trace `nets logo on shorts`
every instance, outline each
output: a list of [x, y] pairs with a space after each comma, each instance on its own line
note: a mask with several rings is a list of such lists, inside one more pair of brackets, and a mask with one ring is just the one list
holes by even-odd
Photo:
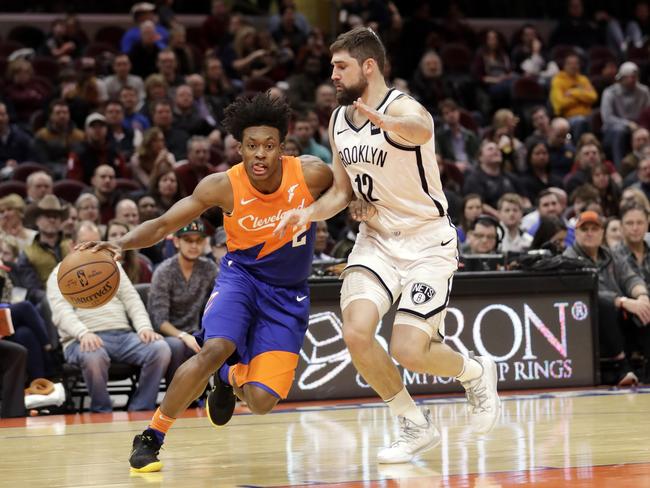
[[422, 283], [415, 283], [412, 288], [411, 293], [411, 297], [413, 304], [419, 305], [423, 304], [431, 300], [435, 295], [435, 291], [431, 287], [426, 284]]

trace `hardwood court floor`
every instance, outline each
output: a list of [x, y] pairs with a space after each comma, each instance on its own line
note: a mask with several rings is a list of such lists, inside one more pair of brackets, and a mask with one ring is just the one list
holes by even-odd
[[173, 426], [160, 457], [165, 465], [161, 473], [130, 475], [127, 462], [132, 437], [146, 426], [150, 413], [48, 417], [0, 421], [0, 487], [88, 487], [237, 487], [408, 488], [545, 486], [650, 488], [650, 387], [633, 392], [612, 392], [605, 390], [562, 391], [504, 396], [501, 420], [486, 439], [475, 438], [468, 426], [463, 398], [451, 397], [420, 400], [431, 408], [442, 434], [442, 443], [413, 464], [385, 466], [375, 464], [376, 450], [392, 438], [395, 428], [386, 408], [377, 403], [350, 403], [286, 405], [283, 410], [266, 416], [236, 415], [228, 426], [218, 431], [210, 426], [200, 410], [191, 410]]

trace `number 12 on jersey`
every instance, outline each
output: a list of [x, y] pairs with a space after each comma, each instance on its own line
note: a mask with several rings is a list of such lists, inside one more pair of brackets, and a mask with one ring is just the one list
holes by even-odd
[[371, 176], [367, 174], [357, 174], [355, 178], [355, 183], [356, 181], [358, 191], [364, 199], [365, 201], [370, 203], [378, 201], [379, 199], [373, 197], [373, 180]]

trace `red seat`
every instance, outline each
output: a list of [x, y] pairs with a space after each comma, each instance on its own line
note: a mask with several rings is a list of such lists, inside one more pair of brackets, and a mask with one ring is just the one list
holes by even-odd
[[35, 172], [39, 171], [43, 171], [49, 174], [49, 170], [46, 166], [36, 162], [26, 161], [18, 164], [18, 165], [14, 170], [12, 177], [13, 180], [26, 181], [29, 175]]
[[26, 47], [22, 43], [15, 41], [10, 40], [6, 40], [0, 43], [0, 57], [7, 58], [12, 53], [17, 50]]
[[12, 28], [9, 32], [7, 39], [18, 42], [33, 49], [38, 49], [45, 41], [46, 35], [41, 29], [32, 25], [19, 25]]
[[543, 86], [538, 82], [536, 78], [524, 76], [519, 78], [513, 83], [512, 94], [513, 101], [520, 102], [545, 104], [547, 97], [546, 92]]
[[104, 26], [99, 29], [96, 33], [94, 37], [94, 42], [99, 43], [108, 44], [119, 50], [122, 37], [124, 36], [125, 30], [124, 28], [117, 26]]
[[56, 60], [52, 58], [39, 56], [40, 57], [35, 57], [32, 61], [32, 65], [34, 69], [35, 74], [50, 80], [55, 80], [58, 78], [60, 67]]
[[84, 56], [91, 57], [97, 57], [107, 52], [111, 54], [116, 54], [120, 51], [117, 48], [108, 43], [104, 42], [94, 42], [87, 45], [84, 51]]
[[472, 61], [472, 53], [468, 47], [463, 44], [457, 43], [449, 43], [443, 47], [440, 53], [440, 57], [446, 72], [459, 74], [460, 73], [469, 73]]
[[127, 192], [135, 191], [139, 191], [143, 189], [139, 183], [134, 180], [125, 178], [116, 178], [116, 189]]
[[14, 180], [11, 180], [0, 183], [0, 198], [4, 197], [10, 194], [15, 193], [19, 195], [24, 198], [27, 196], [27, 190], [26, 183], [22, 181]]
[[85, 184], [79, 181], [70, 179], [62, 179], [64, 180], [55, 181], [53, 185], [53, 192], [57, 197], [70, 203], [74, 204], [79, 196], [87, 187]]

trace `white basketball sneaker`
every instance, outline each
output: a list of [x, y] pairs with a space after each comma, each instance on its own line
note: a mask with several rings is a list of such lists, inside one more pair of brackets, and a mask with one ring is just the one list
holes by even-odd
[[431, 413], [429, 409], [424, 409], [423, 413], [426, 419], [426, 424], [422, 425], [418, 425], [403, 416], [398, 417], [400, 425], [400, 432], [398, 440], [392, 443], [390, 447], [385, 448], [379, 451], [377, 458], [379, 463], [389, 464], [396, 463], [404, 463], [409, 462], [417, 455], [433, 448], [439, 444], [441, 438], [438, 430], [431, 419]]
[[466, 396], [469, 404], [470, 420], [472, 426], [475, 431], [480, 434], [486, 434], [490, 432], [494, 426], [499, 415], [500, 403], [497, 391], [497, 375], [496, 364], [491, 358], [484, 356], [475, 356], [471, 351], [469, 356], [479, 362], [483, 366], [483, 371], [482, 375], [474, 380], [469, 381], [462, 384], [466, 391]]

